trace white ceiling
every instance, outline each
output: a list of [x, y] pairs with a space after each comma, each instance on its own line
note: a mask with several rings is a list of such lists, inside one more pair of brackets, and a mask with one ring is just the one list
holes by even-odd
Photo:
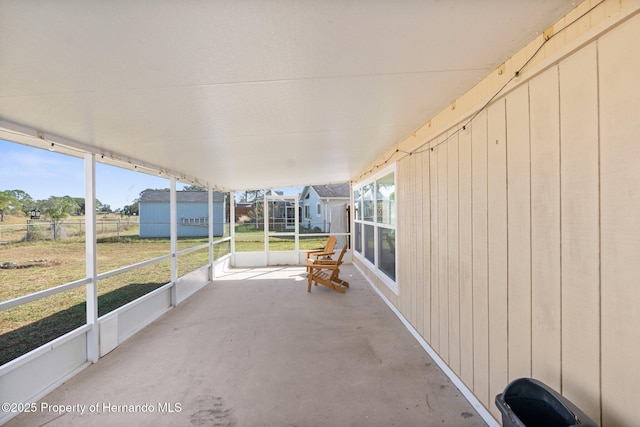
[[95, 150], [198, 179], [201, 183], [224, 189], [247, 189], [346, 181], [352, 178], [431, 118], [572, 8], [572, 0], [341, 0], [227, 0], [152, 0], [62, 0], [58, 1], [0, 0], [0, 120], [85, 144]]

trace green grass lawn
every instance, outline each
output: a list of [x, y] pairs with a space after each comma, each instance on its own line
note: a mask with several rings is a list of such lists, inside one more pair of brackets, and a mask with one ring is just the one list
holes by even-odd
[[[19, 266], [31, 266], [27, 268], [0, 269], [0, 301], [5, 301], [84, 278], [86, 274], [85, 268], [85, 241], [79, 237], [60, 241], [46, 240], [34, 242], [23, 242], [0, 246], [0, 264], [11, 261]], [[86, 290], [84, 285], [74, 289], [0, 312], [0, 365], [21, 355], [86, 323]], [[98, 281], [98, 311], [101, 316], [171, 281], [170, 259]], [[116, 235], [99, 236], [97, 246], [97, 258], [98, 272], [102, 273], [168, 254], [170, 250], [170, 239], [143, 239], [138, 237], [136, 228]], [[178, 256], [178, 276], [183, 275], [209, 263], [208, 247]], [[264, 234], [248, 230], [237, 234], [236, 252], [264, 251]], [[270, 237], [270, 250], [294, 250], [294, 236]], [[300, 237], [300, 250], [306, 250], [324, 247], [325, 237]], [[178, 250], [194, 247], [208, 242], [208, 238], [192, 238], [178, 240]], [[214, 259], [226, 255], [230, 250], [230, 242], [214, 245]]]

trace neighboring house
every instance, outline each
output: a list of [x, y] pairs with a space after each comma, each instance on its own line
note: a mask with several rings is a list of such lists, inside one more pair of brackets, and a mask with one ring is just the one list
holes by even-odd
[[[177, 237], [208, 237], [208, 191], [176, 191], [177, 209]], [[140, 237], [170, 237], [170, 192], [166, 190], [148, 190], [142, 195], [139, 202]], [[213, 236], [220, 236], [224, 235], [225, 211], [225, 194], [213, 191]]]
[[[269, 213], [269, 230], [279, 232], [288, 231], [293, 231], [295, 227], [295, 211], [294, 202], [284, 197], [280, 200], [279, 196], [283, 196], [283, 192], [269, 189], [258, 197], [249, 202], [236, 202], [235, 215], [236, 222], [245, 223], [250, 223], [254, 226], [256, 230], [263, 229], [265, 221], [265, 210], [264, 205], [265, 197], [269, 196], [269, 205], [268, 209]], [[244, 221], [240, 221], [244, 218]]]
[[243, 217], [251, 218], [253, 208], [253, 204], [249, 202], [236, 202], [235, 209], [235, 221], [237, 222]]
[[[342, 183], [340, 184], [333, 184], [306, 186], [301, 193], [299, 202], [300, 210], [300, 220], [302, 227], [312, 231], [321, 232], [346, 232], [346, 208], [350, 202], [350, 187], [349, 183]], [[341, 230], [336, 229], [337, 225], [345, 230]]]

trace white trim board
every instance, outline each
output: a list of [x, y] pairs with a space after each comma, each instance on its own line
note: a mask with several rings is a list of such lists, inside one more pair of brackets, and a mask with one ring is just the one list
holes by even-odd
[[370, 280], [357, 264], [352, 265], [358, 270], [373, 289], [401, 321], [407, 329], [428, 354], [440, 368], [478, 413], [483, 420], [491, 427], [501, 427], [498, 422], [475, 396], [473, 393], [440, 357], [413, 327], [401, 313]]

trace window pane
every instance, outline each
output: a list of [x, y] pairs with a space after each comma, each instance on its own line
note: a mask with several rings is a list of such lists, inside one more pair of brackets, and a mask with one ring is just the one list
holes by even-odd
[[[0, 366], [81, 326], [86, 323], [86, 294], [84, 285], [76, 288], [8, 309], [0, 312]], [[23, 269], [12, 269], [9, 271], [18, 271]]]
[[98, 280], [98, 316], [102, 316], [148, 293], [166, 284], [171, 282], [171, 261], [169, 259], [141, 267], [104, 279]]
[[[178, 277], [181, 277], [195, 270], [208, 264], [209, 260], [209, 249], [207, 247], [184, 254], [177, 255], [177, 265]], [[178, 243], [178, 250], [185, 249], [195, 246], [198, 244], [203, 244], [207, 243], [208, 239], [205, 238], [201, 239], [181, 239]]]
[[364, 249], [365, 253], [364, 254], [366, 259], [370, 261], [371, 263], [375, 263], [375, 257], [374, 234], [374, 226], [370, 225], [364, 225]]
[[265, 250], [265, 245], [264, 235], [256, 235], [258, 234], [250, 235], [246, 235], [236, 235], [235, 242], [235, 252], [260, 252]]
[[354, 192], [354, 204], [356, 212], [355, 215], [355, 220], [362, 220], [362, 204], [361, 193], [360, 189], [355, 189]]
[[295, 229], [295, 202], [292, 200], [269, 200], [268, 205], [268, 232], [293, 232]]
[[379, 263], [378, 268], [395, 281], [395, 229], [378, 228], [378, 246], [379, 250], [378, 251]]
[[255, 198], [248, 202], [236, 202], [235, 248], [235, 252], [256, 252], [265, 250], [264, 229], [264, 205], [262, 199], [256, 194]]
[[[0, 269], [0, 301], [4, 301], [53, 287], [85, 277], [85, 226], [82, 214], [84, 207], [84, 165], [81, 159], [54, 152], [25, 146], [0, 140], [0, 151], [2, 158], [2, 177], [0, 181], [0, 190], [4, 205], [4, 221], [0, 223], [0, 241], [12, 243], [0, 245], [0, 264], [11, 261], [16, 268]], [[0, 317], [0, 330], [3, 330], [3, 321]], [[66, 194], [71, 194], [78, 197], [62, 196]], [[5, 347], [0, 342], [0, 350]], [[34, 303], [35, 311], [39, 304]]]
[[362, 224], [358, 223], [357, 222], [354, 226], [355, 251], [361, 254], [362, 254], [362, 234], [361, 232]]
[[229, 240], [223, 242], [217, 243], [213, 245], [214, 256], [214, 260], [216, 260], [232, 252], [231, 251], [230, 249], [231, 245]]
[[373, 194], [374, 188], [373, 183], [363, 186], [363, 219], [366, 221], [374, 221], [374, 205]]
[[[327, 233], [330, 231], [329, 222], [325, 221], [320, 217], [316, 217], [312, 218], [304, 218], [300, 223], [300, 228], [299, 232], [308, 234], [313, 233]], [[307, 205], [306, 208], [310, 208]]]
[[304, 251], [311, 250], [323, 249], [327, 240], [328, 236], [300, 236], [299, 241], [299, 246], [300, 250]]
[[269, 236], [269, 242], [268, 240], [269, 247], [269, 251], [291, 251], [295, 250], [295, 236]]
[[392, 173], [376, 181], [377, 201], [377, 223], [390, 224], [395, 225], [396, 221], [395, 208], [395, 193], [394, 174]]
[[236, 208], [235, 231], [236, 237], [250, 236], [251, 237], [264, 235], [264, 220], [263, 215], [264, 211], [263, 206], [263, 202], [260, 200], [250, 203], [236, 203]]

